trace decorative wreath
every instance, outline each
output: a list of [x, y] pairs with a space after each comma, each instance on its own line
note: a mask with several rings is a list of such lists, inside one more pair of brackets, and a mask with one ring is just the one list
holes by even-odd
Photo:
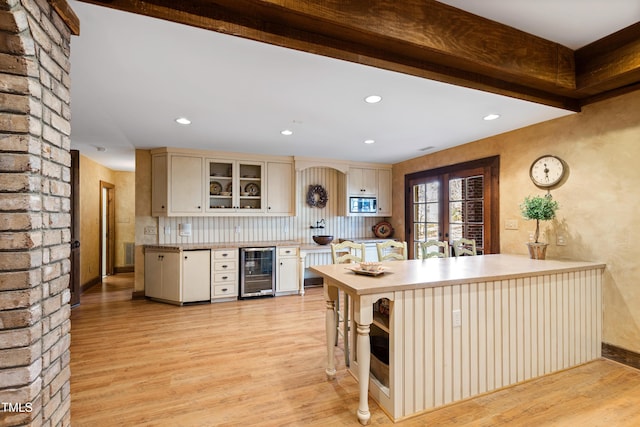
[[320, 185], [309, 185], [309, 189], [307, 195], [307, 204], [312, 207], [324, 208], [328, 200], [328, 196], [326, 190]]

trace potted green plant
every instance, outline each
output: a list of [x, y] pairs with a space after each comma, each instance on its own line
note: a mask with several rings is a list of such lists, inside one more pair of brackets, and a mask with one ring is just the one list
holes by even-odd
[[546, 254], [546, 250], [548, 243], [539, 242], [540, 229], [539, 225], [541, 221], [553, 220], [556, 216], [556, 212], [559, 207], [558, 202], [553, 200], [550, 193], [544, 196], [526, 196], [520, 207], [523, 219], [536, 220], [536, 227], [534, 235], [534, 242], [527, 243], [531, 259], [545, 259]]

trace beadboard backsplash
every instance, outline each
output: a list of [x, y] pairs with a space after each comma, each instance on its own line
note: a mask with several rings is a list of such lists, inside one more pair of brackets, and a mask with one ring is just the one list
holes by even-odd
[[[344, 197], [338, 194], [338, 181], [340, 172], [334, 169], [322, 167], [313, 167], [297, 172], [296, 199], [296, 217], [160, 217], [158, 222], [159, 244], [219, 243], [272, 241], [277, 240], [293, 240], [302, 243], [313, 243], [312, 236], [316, 234], [328, 234], [340, 238], [361, 238], [374, 237], [372, 227], [383, 218], [379, 217], [347, 217], [338, 215], [338, 197]], [[322, 185], [327, 192], [328, 200], [325, 208], [310, 207], [306, 203], [306, 197], [309, 185]], [[179, 228], [180, 224], [191, 224], [191, 236], [179, 236]], [[325, 229], [311, 229], [310, 226], [314, 226], [323, 218], [325, 222]]]

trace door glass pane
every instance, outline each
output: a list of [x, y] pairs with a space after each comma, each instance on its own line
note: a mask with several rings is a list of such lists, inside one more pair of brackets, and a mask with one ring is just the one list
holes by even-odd
[[450, 239], [451, 241], [463, 238], [474, 239], [476, 242], [476, 246], [478, 254], [484, 253], [484, 215], [485, 211], [484, 190], [484, 178], [482, 174], [463, 178], [455, 178], [450, 180], [449, 203]]
[[413, 206], [413, 251], [414, 257], [420, 257], [420, 247], [419, 243], [429, 240], [438, 240], [440, 237], [441, 228], [440, 224], [441, 220], [440, 215], [440, 182], [437, 180], [431, 180], [413, 186], [413, 198], [412, 202]]
[[462, 223], [464, 218], [463, 213], [463, 202], [449, 202], [449, 223]]

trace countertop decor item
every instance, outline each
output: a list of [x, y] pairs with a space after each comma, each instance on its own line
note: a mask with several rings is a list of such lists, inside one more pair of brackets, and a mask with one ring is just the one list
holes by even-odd
[[312, 207], [324, 208], [326, 205], [328, 200], [328, 196], [326, 190], [320, 185], [309, 185], [307, 196], [307, 204]]
[[372, 227], [372, 230], [377, 238], [388, 238], [392, 236], [394, 231], [394, 230], [390, 223], [386, 221], [380, 221]]
[[326, 245], [332, 242], [334, 237], [333, 235], [315, 235], [311, 237], [317, 244], [322, 245]]
[[536, 220], [536, 229], [534, 235], [534, 242], [527, 243], [531, 259], [545, 259], [546, 255], [546, 248], [548, 243], [539, 242], [539, 233], [540, 235], [539, 225], [540, 221], [547, 221], [556, 218], [556, 211], [559, 207], [558, 202], [552, 199], [551, 193], [548, 193], [544, 196], [527, 196], [520, 206], [521, 212], [524, 219]]

